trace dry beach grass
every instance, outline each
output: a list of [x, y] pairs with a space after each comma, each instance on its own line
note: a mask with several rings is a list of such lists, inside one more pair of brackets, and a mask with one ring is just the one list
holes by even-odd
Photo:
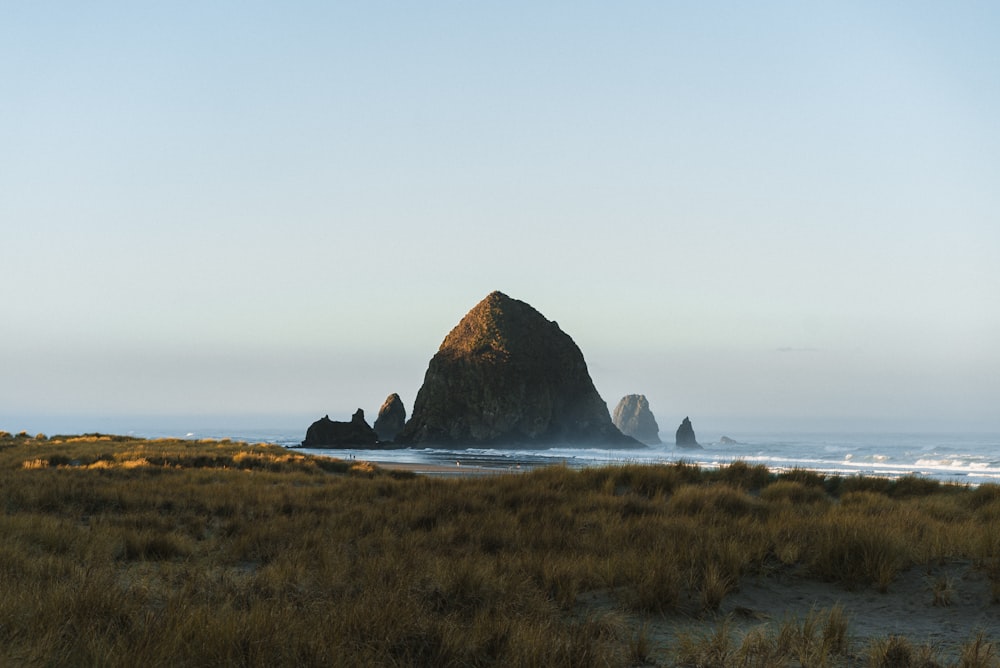
[[741, 463], [710, 471], [689, 465], [604, 467], [576, 471], [557, 466], [523, 473], [442, 478], [293, 453], [274, 446], [222, 442], [150, 441], [97, 435], [53, 438], [2, 435], [0, 450], [0, 665], [77, 666], [341, 665], [562, 666], [995, 666], [1000, 623], [1000, 486], [951, 487], [920, 479], [831, 478], [802, 470], [779, 475]]

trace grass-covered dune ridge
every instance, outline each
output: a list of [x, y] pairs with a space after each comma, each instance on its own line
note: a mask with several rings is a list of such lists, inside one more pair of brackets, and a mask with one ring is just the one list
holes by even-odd
[[[841, 591], [891, 592], [916, 566], [928, 573], [927, 607], [950, 604], [949, 582], [930, 577], [941, 564], [966, 563], [991, 611], [1000, 595], [1000, 486], [966, 488], [920, 479], [832, 478], [801, 470], [779, 475], [740, 462], [712, 471], [689, 465], [606, 467], [576, 471], [557, 466], [520, 474], [454, 479], [396, 474], [362, 463], [313, 457], [271, 446], [223, 442], [149, 441], [100, 435], [43, 438], [2, 436], [0, 449], [0, 665], [204, 666], [345, 665], [732, 665], [736, 666], [995, 665], [991, 636], [970, 634], [948, 645], [927, 646], [921, 638], [854, 636], [849, 610], [832, 607], [799, 619], [763, 619], [749, 626], [719, 616], [747, 578], [793, 576], [804, 582], [834, 583]], [[705, 624], [705, 634], [686, 631], [692, 622]]]

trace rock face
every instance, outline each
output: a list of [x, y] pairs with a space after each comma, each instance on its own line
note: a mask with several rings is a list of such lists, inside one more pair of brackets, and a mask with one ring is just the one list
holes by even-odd
[[528, 304], [495, 291], [473, 308], [447, 336], [430, 362], [415, 402], [412, 415], [396, 442], [437, 444], [548, 447], [562, 443], [606, 447], [635, 447], [641, 444], [620, 432], [612, 423], [607, 406], [595, 389], [581, 351], [567, 334]]
[[348, 422], [331, 421], [328, 415], [313, 423], [308, 429], [305, 439], [302, 443], [302, 447], [350, 447], [375, 445], [378, 441], [377, 433], [366, 423], [363, 410], [359, 408]]
[[393, 441], [405, 425], [406, 417], [405, 408], [398, 394], [394, 393], [386, 398], [373, 425], [379, 441], [384, 442]]
[[614, 425], [624, 434], [632, 437], [648, 445], [661, 444], [658, 434], [659, 429], [645, 396], [643, 395], [630, 394], [622, 398], [614, 410], [612, 417]]
[[723, 445], [739, 445], [739, 442], [727, 436], [721, 436], [719, 443]]
[[693, 448], [701, 448], [696, 439], [692, 424], [691, 423], [689, 417], [685, 417], [683, 421], [676, 431], [676, 444], [678, 447]]

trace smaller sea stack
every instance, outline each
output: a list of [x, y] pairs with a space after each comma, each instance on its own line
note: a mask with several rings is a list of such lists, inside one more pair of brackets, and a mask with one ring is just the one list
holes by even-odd
[[614, 410], [613, 415], [613, 422], [623, 434], [630, 436], [648, 445], [656, 445], [661, 443], [659, 436], [659, 428], [645, 396], [640, 394], [630, 394], [622, 398]]
[[351, 421], [347, 422], [331, 421], [328, 415], [313, 423], [308, 429], [305, 439], [302, 443], [302, 447], [344, 448], [362, 446], [372, 446], [378, 442], [378, 438], [374, 430], [365, 422], [364, 411], [359, 408], [352, 417]]
[[406, 420], [406, 411], [401, 399], [396, 392], [386, 398], [379, 411], [373, 427], [380, 442], [389, 442], [394, 441], [396, 437], [403, 428]]
[[699, 448], [703, 447], [697, 441], [693, 427], [689, 417], [685, 417], [681, 424], [676, 431], [676, 446], [686, 448]]

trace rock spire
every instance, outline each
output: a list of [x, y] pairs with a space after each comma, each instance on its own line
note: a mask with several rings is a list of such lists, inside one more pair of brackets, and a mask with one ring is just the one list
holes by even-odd
[[386, 398], [379, 411], [373, 427], [380, 442], [392, 442], [405, 425], [406, 415], [405, 408], [398, 394], [394, 393]]
[[659, 429], [645, 396], [640, 394], [630, 394], [622, 398], [614, 410], [612, 417], [613, 423], [622, 433], [632, 437], [648, 445], [660, 444]]
[[701, 448], [696, 439], [692, 424], [689, 417], [685, 417], [681, 424], [676, 431], [676, 444], [678, 447], [693, 448]]

